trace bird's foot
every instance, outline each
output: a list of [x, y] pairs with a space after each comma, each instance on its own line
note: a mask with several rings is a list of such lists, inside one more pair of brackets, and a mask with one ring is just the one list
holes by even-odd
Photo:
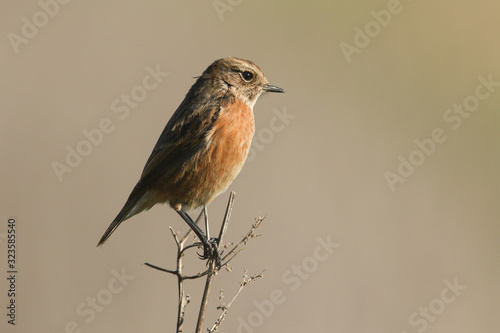
[[200, 259], [205, 260], [209, 259], [208, 260], [207, 265], [208, 266], [211, 261], [215, 261], [215, 268], [218, 270], [221, 266], [222, 261], [221, 254], [222, 254], [219, 250], [218, 244], [219, 242], [217, 238], [213, 238], [205, 242], [203, 242], [204, 253], [201, 255], [199, 255]]

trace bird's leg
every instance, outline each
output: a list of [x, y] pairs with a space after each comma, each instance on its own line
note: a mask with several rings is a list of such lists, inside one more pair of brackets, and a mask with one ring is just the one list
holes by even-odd
[[205, 246], [209, 246], [207, 238], [203, 233], [203, 232], [199, 227], [186, 212], [182, 210], [178, 210], [177, 212], [190, 227], [203, 244]]
[[[216, 262], [216, 266], [218, 267], [220, 266], [221, 258], [216, 242], [211, 242], [199, 227], [186, 212], [182, 210], [177, 210], [178, 213], [183, 219], [191, 228], [202, 243], [204, 248], [204, 253], [202, 257], [204, 259], [209, 258], [213, 258]], [[201, 215], [201, 213], [197, 220], [197, 222]]]

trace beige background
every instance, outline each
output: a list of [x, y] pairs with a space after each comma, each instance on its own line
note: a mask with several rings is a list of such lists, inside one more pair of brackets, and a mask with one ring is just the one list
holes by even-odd
[[[455, 130], [442, 118], [447, 110], [475, 93], [479, 75], [500, 83], [499, 4], [495, 1], [402, 1], [388, 25], [373, 33], [369, 44], [347, 60], [340, 48], [342, 42], [354, 45], [355, 28], [375, 27], [370, 11], [387, 10], [388, 1], [275, 2], [221, 0], [232, 8], [219, 17], [211, 1], [73, 1], [60, 7], [39, 31], [15, 52], [7, 34], [21, 34], [24, 16], [30, 21], [42, 9], [37, 2], [11, 1], [0, 10], [0, 83], [1, 135], [0, 248], [2, 276], [5, 276], [7, 217], [15, 216], [18, 222], [17, 326], [6, 325], [7, 280], [0, 279], [1, 332], [63, 332], [67, 329], [84, 332], [174, 332], [177, 292], [174, 278], [142, 265], [145, 261], [172, 268], [175, 247], [168, 229], [187, 230], [176, 214], [166, 206], [159, 206], [124, 223], [103, 248], [94, 245], [123, 205], [163, 127], [197, 76], [215, 59], [231, 55], [251, 59], [263, 69], [270, 82], [286, 89], [286, 95], [264, 95], [255, 106], [257, 137], [266, 143], [229, 189], [238, 193], [227, 240], [237, 240], [247, 231], [256, 216], [267, 215], [260, 234], [233, 263], [233, 272], [218, 274], [210, 307], [209, 323], [216, 319], [217, 289], [224, 288], [227, 298], [236, 290], [245, 266], [251, 275], [266, 270], [264, 278], [245, 289], [235, 303], [221, 332], [498, 332], [499, 299], [499, 136], [500, 86]], [[406, 158], [418, 148], [413, 141], [428, 139], [435, 128], [442, 128], [447, 138], [411, 175], [391, 192], [383, 173], [397, 171], [400, 155]], [[74, 148], [85, 138], [81, 131], [94, 129], [107, 117], [115, 127], [60, 183], [51, 166], [54, 161], [65, 164], [66, 146]], [[169, 75], [122, 121], [111, 109], [112, 102], [141, 84], [147, 69], [158, 67]], [[193, 300], [188, 308], [186, 332], [192, 331], [202, 281], [187, 284]], [[135, 278], [108, 300], [114, 269]], [[221, 220], [227, 197], [227, 192], [210, 205], [212, 227]], [[88, 299], [99, 297], [107, 303], [94, 317], [79, 314], [76, 309], [89, 310]], [[331, 253], [317, 252], [318, 237], [341, 245]], [[271, 292], [281, 292], [280, 303], [260, 314], [256, 304], [269, 304]], [[277, 113], [293, 115], [280, 131], [271, 131]], [[430, 306], [436, 315], [427, 320], [417, 313]], [[445, 281], [467, 287], [452, 294]], [[297, 276], [291, 269], [304, 266]], [[237, 328], [243, 321], [254, 326]], [[408, 320], [415, 311], [417, 323]]]

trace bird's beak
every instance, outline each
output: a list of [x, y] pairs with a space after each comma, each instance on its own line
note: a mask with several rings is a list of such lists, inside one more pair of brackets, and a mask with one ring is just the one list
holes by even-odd
[[284, 93], [286, 92], [281, 88], [273, 85], [268, 84], [263, 87], [263, 91], [269, 92]]

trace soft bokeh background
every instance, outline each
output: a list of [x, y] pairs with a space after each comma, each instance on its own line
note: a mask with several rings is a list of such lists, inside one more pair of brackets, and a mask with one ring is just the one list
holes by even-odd
[[[0, 249], [2, 276], [6, 276], [7, 217], [15, 216], [18, 224], [18, 310], [16, 327], [6, 324], [7, 280], [0, 279], [1, 332], [174, 332], [177, 294], [175, 278], [143, 266], [144, 261], [172, 268], [175, 248], [168, 227], [183, 231], [187, 228], [168, 206], [159, 206], [124, 223], [102, 249], [94, 246], [124, 203], [166, 122], [198, 75], [215, 59], [231, 55], [251, 59], [263, 69], [270, 82], [286, 89], [287, 94], [262, 96], [255, 108], [258, 149], [230, 189], [238, 193], [227, 238], [238, 241], [260, 214], [268, 216], [256, 237], [233, 263], [233, 273], [222, 272], [216, 277], [207, 326], [217, 318], [218, 290], [224, 288], [227, 302], [239, 285], [245, 267], [251, 275], [266, 270], [263, 278], [243, 290], [222, 327], [221, 332], [497, 332], [500, 307], [499, 266], [499, 137], [500, 84], [454, 130], [443, 118], [448, 109], [474, 95], [481, 76], [500, 83], [499, 5], [498, 1], [404, 1], [392, 8], [394, 1], [194, 1], [74, 1], [56, 6], [54, 0], [5, 2], [0, 13], [0, 84], [1, 134]], [[74, 149], [86, 138], [81, 131], [94, 129], [107, 117], [114, 126], [81, 162], [58, 181], [52, 162], [65, 163], [67, 145]], [[397, 173], [401, 158], [417, 157], [415, 140], [426, 140], [437, 127], [447, 136], [410, 176], [390, 189], [385, 172]], [[112, 102], [141, 85], [149, 67], [169, 74], [122, 120], [112, 109]], [[202, 281], [187, 283], [193, 302], [188, 306], [185, 331], [192, 332]], [[373, 37], [347, 58], [341, 50], [342, 42], [355, 46], [355, 27], [364, 30], [367, 23]], [[13, 48], [11, 32], [20, 36], [26, 21], [33, 22], [33, 15], [42, 26], [21, 44]], [[226, 192], [209, 207], [214, 230], [222, 217], [228, 196]], [[397, 12], [381, 28], [372, 15], [389, 7]], [[330, 254], [320, 247], [321, 241], [334, 243]], [[269, 306], [272, 292], [280, 294], [279, 304]], [[113, 276], [123, 273], [129, 277], [122, 286]], [[41, 3], [53, 14], [45, 23]], [[219, 14], [213, 5], [225, 6], [226, 11]], [[463, 289], [449, 290], [448, 284], [457, 284]], [[91, 298], [98, 298], [93, 311]]]

